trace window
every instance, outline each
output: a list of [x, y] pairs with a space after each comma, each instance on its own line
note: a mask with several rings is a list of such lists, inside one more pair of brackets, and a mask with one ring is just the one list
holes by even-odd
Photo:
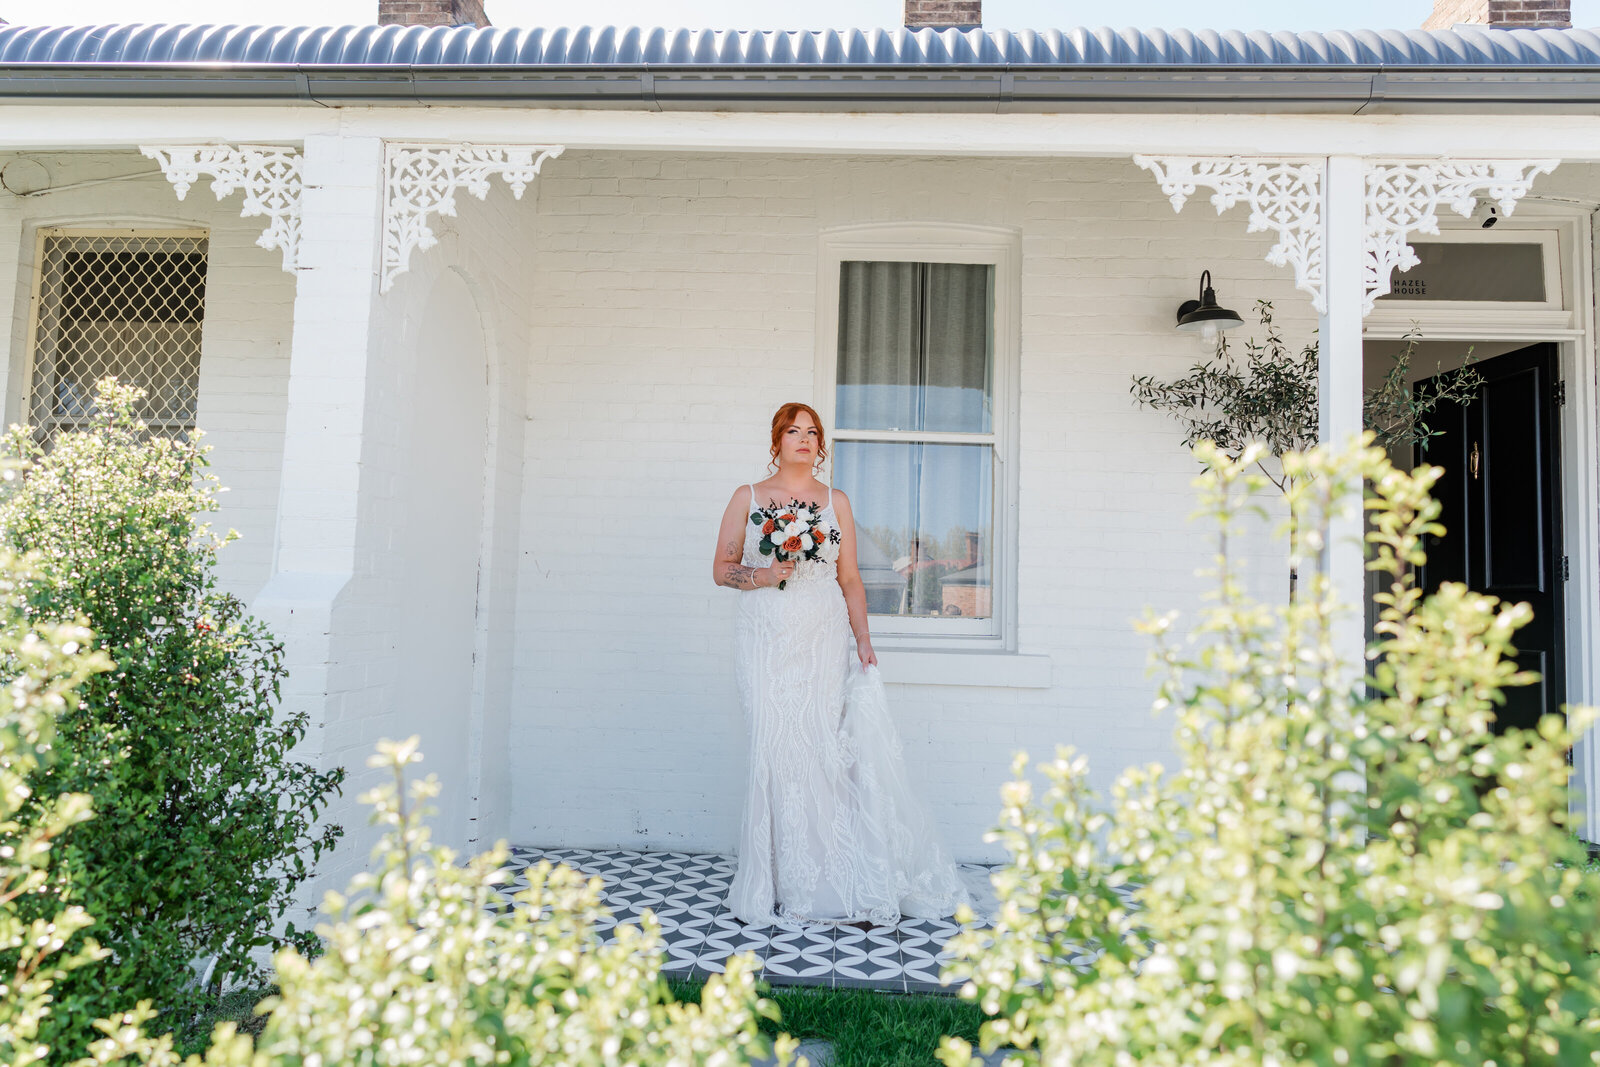
[[146, 393], [137, 413], [156, 431], [170, 433], [192, 430], [195, 422], [207, 264], [207, 239], [204, 231], [96, 231], [51, 229], [40, 232], [31, 327], [32, 368], [25, 413], [46, 445], [60, 431], [85, 424], [94, 414], [92, 399], [96, 383], [109, 375]]
[[1448, 304], [1484, 303], [1518, 305], [1522, 307], [1559, 309], [1562, 305], [1558, 246], [1554, 231], [1508, 229], [1450, 230], [1409, 242], [1419, 262], [1407, 271], [1394, 271], [1390, 292], [1379, 298], [1383, 304], [1443, 303]]
[[823, 283], [838, 295], [827, 360], [831, 373], [819, 392], [831, 402], [833, 483], [850, 495], [856, 520], [858, 558], [875, 633], [929, 639], [1004, 639], [1006, 631], [1010, 488], [1002, 475], [1007, 435], [1012, 426], [1004, 383], [1010, 380], [1003, 354], [1009, 345], [1009, 239], [994, 237], [958, 247], [842, 242], [825, 264]]

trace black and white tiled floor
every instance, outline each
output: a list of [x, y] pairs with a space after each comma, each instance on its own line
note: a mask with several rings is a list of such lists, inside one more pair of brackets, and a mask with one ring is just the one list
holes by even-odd
[[501, 888], [507, 898], [527, 887], [520, 870], [546, 859], [603, 879], [605, 904], [613, 914], [609, 926], [636, 921], [643, 909], [651, 909], [660, 925], [667, 956], [664, 968], [669, 974], [698, 975], [722, 971], [727, 956], [749, 950], [764, 961], [764, 976], [771, 984], [870, 989], [904, 992], [954, 992], [954, 987], [940, 984], [940, 973], [948, 957], [946, 942], [960, 928], [953, 920], [907, 919], [895, 925], [864, 930], [846, 926], [799, 930], [743, 926], [730, 916], [723, 901], [734, 873], [734, 860], [721, 854], [519, 847], [512, 848], [516, 877]]

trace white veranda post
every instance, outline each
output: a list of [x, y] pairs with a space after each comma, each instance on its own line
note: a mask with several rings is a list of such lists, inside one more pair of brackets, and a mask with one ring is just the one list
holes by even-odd
[[[289, 674], [283, 699], [287, 709], [308, 712], [313, 727], [305, 742], [309, 757], [323, 765], [359, 766], [370, 740], [349, 723], [365, 716], [371, 724], [381, 711], [371, 707], [368, 652], [347, 589], [357, 571], [363, 436], [367, 429], [370, 363], [373, 357], [373, 312], [380, 247], [383, 144], [379, 138], [312, 135], [304, 140], [304, 190], [273, 574], [252, 607], [285, 642]], [[363, 847], [345, 848], [322, 871], [327, 884], [337, 884], [365, 859]], [[360, 825], [353, 809], [330, 815], [348, 826]]]
[[[1368, 294], [1364, 266], [1365, 168], [1361, 158], [1349, 156], [1327, 157], [1322, 199], [1324, 298], [1319, 320], [1319, 441], [1335, 448], [1345, 448], [1362, 430], [1363, 372], [1362, 326]], [[1337, 601], [1353, 609], [1365, 602], [1362, 507], [1358, 489], [1355, 499], [1346, 502], [1324, 532], [1322, 563]], [[1351, 611], [1337, 622], [1335, 637], [1339, 658], [1355, 664], [1363, 663], [1364, 627], [1360, 611]]]

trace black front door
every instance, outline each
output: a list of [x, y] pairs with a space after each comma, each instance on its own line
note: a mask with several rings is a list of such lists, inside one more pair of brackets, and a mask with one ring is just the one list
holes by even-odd
[[[1511, 602], [1527, 601], [1534, 618], [1515, 638], [1519, 668], [1539, 672], [1540, 683], [1507, 689], [1496, 727], [1533, 727], [1542, 714], [1559, 712], [1565, 696], [1561, 514], [1558, 457], [1558, 358], [1554, 344], [1540, 344], [1473, 364], [1484, 380], [1474, 401], [1466, 405], [1444, 404], [1427, 421], [1430, 429], [1442, 431], [1418, 448], [1418, 460], [1438, 465], [1446, 471], [1435, 489], [1446, 534], [1429, 542], [1421, 581], [1428, 592], [1452, 580]], [[1438, 383], [1431, 379], [1417, 384], [1419, 392]]]

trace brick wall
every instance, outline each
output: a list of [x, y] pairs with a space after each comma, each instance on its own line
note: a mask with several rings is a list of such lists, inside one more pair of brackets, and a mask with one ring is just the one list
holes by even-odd
[[1456, 24], [1476, 24], [1504, 28], [1571, 27], [1570, 0], [1436, 0], [1433, 12], [1423, 25], [1423, 29], [1447, 29]]
[[910, 28], [959, 26], [964, 28], [982, 25], [981, 0], [904, 0], [904, 25]]
[[455, 26], [468, 23], [481, 27], [490, 25], [482, 0], [379, 0], [377, 22], [381, 25]]
[[[1151, 715], [1146, 642], [1131, 626], [1145, 607], [1195, 609], [1212, 543], [1187, 523], [1194, 469], [1170, 420], [1135, 408], [1127, 396], [1131, 373], [1179, 374], [1202, 354], [1197, 342], [1172, 329], [1173, 312], [1209, 266], [1226, 305], [1247, 310], [1256, 296], [1275, 299], [1288, 337], [1309, 336], [1310, 304], [1263, 257], [1271, 239], [1246, 233], [1243, 215], [1218, 218], [1200, 202], [1177, 217], [1151, 178], [1127, 161], [906, 160], [569, 152], [548, 165], [540, 184], [532, 286], [533, 333], [511, 746], [513, 840], [586, 846], [732, 848], [743, 798], [746, 741], [732, 678], [731, 633], [736, 596], [709, 579], [717, 522], [732, 491], [762, 473], [767, 422], [779, 402], [813, 399], [818, 230], [848, 224], [917, 221], [1009, 226], [1021, 233], [1020, 651], [1053, 657], [1053, 689], [899, 685], [891, 697], [912, 773], [962, 858], [996, 855], [980, 838], [998, 812], [997, 790], [1018, 747], [1042, 757], [1064, 742], [1089, 752], [1101, 786], [1126, 765], [1169, 757], [1168, 725]], [[1284, 581], [1279, 554], [1261, 550], [1259, 587], [1276, 593]], [[647, 505], [655, 527], [683, 533], [655, 544], [628, 528]]]

